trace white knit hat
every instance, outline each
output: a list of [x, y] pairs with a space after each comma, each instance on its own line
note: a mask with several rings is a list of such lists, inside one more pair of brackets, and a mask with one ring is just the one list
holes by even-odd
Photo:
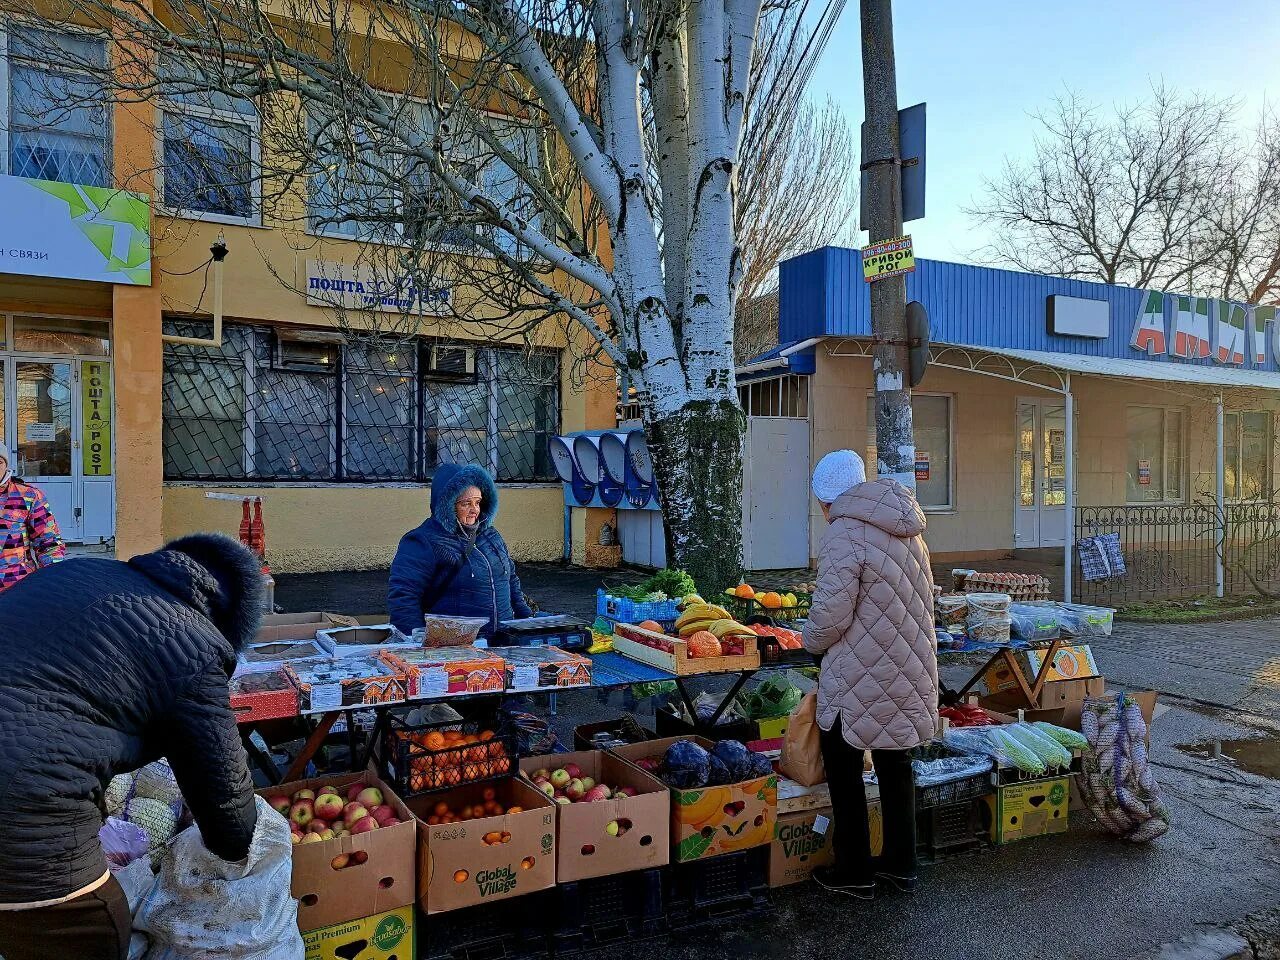
[[10, 461], [11, 457], [9, 449], [5, 443], [0, 439], [0, 458], [8, 462]]
[[824, 504], [831, 504], [851, 488], [866, 481], [865, 465], [860, 455], [852, 450], [845, 449], [830, 452], [822, 458], [814, 469], [811, 488], [815, 497]]

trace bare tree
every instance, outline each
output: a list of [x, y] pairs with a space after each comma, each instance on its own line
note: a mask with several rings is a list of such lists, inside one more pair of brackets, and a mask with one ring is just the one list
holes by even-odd
[[1183, 287], [1215, 262], [1213, 209], [1233, 158], [1223, 150], [1231, 143], [1235, 105], [1229, 101], [1194, 94], [1184, 96], [1156, 86], [1147, 100], [1118, 107], [1110, 118], [1072, 93], [1057, 100], [1049, 111], [1037, 115], [1040, 129], [1029, 160], [1007, 160], [1001, 174], [986, 184], [986, 198], [969, 212], [993, 228], [997, 238], [985, 253], [994, 260], [1033, 272], [1142, 287]]
[[[368, 240], [363, 256], [378, 285], [370, 297], [360, 278], [336, 277], [335, 309], [359, 309], [353, 293], [402, 309], [370, 313], [382, 332], [415, 332], [423, 314], [445, 310], [487, 323], [501, 336], [535, 338], [549, 324], [571, 324], [570, 337], [589, 344], [583, 362], [610, 364], [624, 373], [640, 404], [659, 483], [671, 559], [709, 586], [731, 581], [740, 571], [742, 418], [733, 378], [733, 318], [743, 264], [735, 238], [734, 195], [760, 0], [444, 0], [325, 0], [195, 0], [155, 12], [148, 0], [58, 0], [53, 19], [96, 27], [113, 37], [111, 65], [101, 84], [119, 103], [171, 104], [188, 129], [165, 138], [165, 193], [200, 163], [213, 167], [227, 195], [250, 183], [265, 223], [293, 226], [299, 245], [322, 246], [332, 234]], [[224, 133], [202, 108], [250, 102], [261, 126], [261, 156], [248, 157], [229, 140], [220, 151], [199, 148]], [[475, 292], [466, 304], [430, 294], [441, 286]], [[18, 0], [0, 0], [0, 11], [21, 16]]]
[[844, 6], [844, 0], [834, 0], [814, 15], [813, 3], [806, 0], [769, 12], [762, 18], [752, 67], [751, 92], [745, 124], [735, 223], [744, 262], [734, 348], [740, 360], [776, 344], [776, 313], [762, 299], [776, 284], [776, 266], [782, 259], [822, 245], [848, 240], [856, 206], [858, 173], [857, 147], [846, 116], [830, 98], [820, 104], [806, 96], [808, 81]]

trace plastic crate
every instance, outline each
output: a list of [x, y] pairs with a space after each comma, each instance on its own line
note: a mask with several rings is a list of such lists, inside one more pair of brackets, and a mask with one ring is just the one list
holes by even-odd
[[553, 889], [554, 915], [551, 935], [553, 950], [557, 956], [618, 944], [635, 942], [663, 934], [666, 929], [663, 868], [645, 870], [561, 884]]
[[917, 846], [920, 859], [934, 861], [989, 846], [989, 814], [983, 817], [988, 805], [980, 799], [917, 810]]
[[[519, 755], [517, 738], [510, 729], [497, 729], [496, 721], [483, 722], [476, 719], [416, 724], [410, 724], [393, 712], [387, 712], [387, 727], [382, 738], [378, 767], [400, 797], [405, 798], [512, 775], [516, 772]], [[477, 735], [486, 730], [497, 730], [491, 739], [431, 749], [423, 743], [428, 734], [454, 732]]]
[[768, 876], [770, 845], [669, 866], [667, 870], [666, 895], [668, 924], [674, 931], [730, 918], [748, 919], [764, 915], [772, 910]]
[[[916, 811], [963, 803], [989, 795], [995, 791], [993, 770], [989, 770], [942, 783], [916, 787]], [[925, 760], [951, 756], [964, 756], [961, 752], [950, 749], [936, 742], [932, 742], [913, 751], [911, 758]]]
[[550, 954], [547, 921], [550, 904], [548, 899], [555, 891], [551, 890], [426, 916], [419, 912], [419, 957], [423, 960], [535, 960]]
[[[808, 619], [810, 613], [811, 595], [807, 593], [798, 593], [794, 591], [773, 591], [781, 593], [790, 592], [795, 594], [798, 603], [793, 607], [765, 607], [759, 600], [734, 597], [724, 594], [710, 601], [724, 607], [738, 622], [746, 624], [752, 617], [767, 617], [779, 623]], [[758, 590], [757, 597], [761, 594], [770, 591]]]
[[663, 624], [672, 623], [679, 618], [678, 600], [652, 601], [634, 601], [626, 598], [609, 595], [605, 590], [599, 589], [597, 593], [597, 615], [619, 622], [637, 624], [645, 620], [653, 620]]

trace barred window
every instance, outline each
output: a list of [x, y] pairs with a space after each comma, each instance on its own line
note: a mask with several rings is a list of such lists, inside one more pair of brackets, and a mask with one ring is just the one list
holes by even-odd
[[[334, 346], [335, 354], [290, 342], [287, 354], [271, 330], [227, 324], [221, 350], [166, 343], [164, 378], [164, 453], [167, 480], [413, 481], [429, 479], [440, 462], [473, 463], [486, 467], [503, 482], [553, 479], [546, 443], [559, 427], [559, 353], [479, 347], [474, 378], [443, 380], [426, 375], [427, 342], [369, 342]], [[165, 332], [208, 338], [210, 324], [166, 318]]]

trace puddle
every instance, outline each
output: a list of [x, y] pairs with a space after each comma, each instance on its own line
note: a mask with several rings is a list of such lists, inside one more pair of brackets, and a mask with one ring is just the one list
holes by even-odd
[[1225, 760], [1238, 769], [1260, 776], [1280, 781], [1280, 740], [1263, 738], [1259, 739], [1242, 739], [1176, 746], [1178, 750], [1201, 759], [1211, 759], [1218, 757]]

